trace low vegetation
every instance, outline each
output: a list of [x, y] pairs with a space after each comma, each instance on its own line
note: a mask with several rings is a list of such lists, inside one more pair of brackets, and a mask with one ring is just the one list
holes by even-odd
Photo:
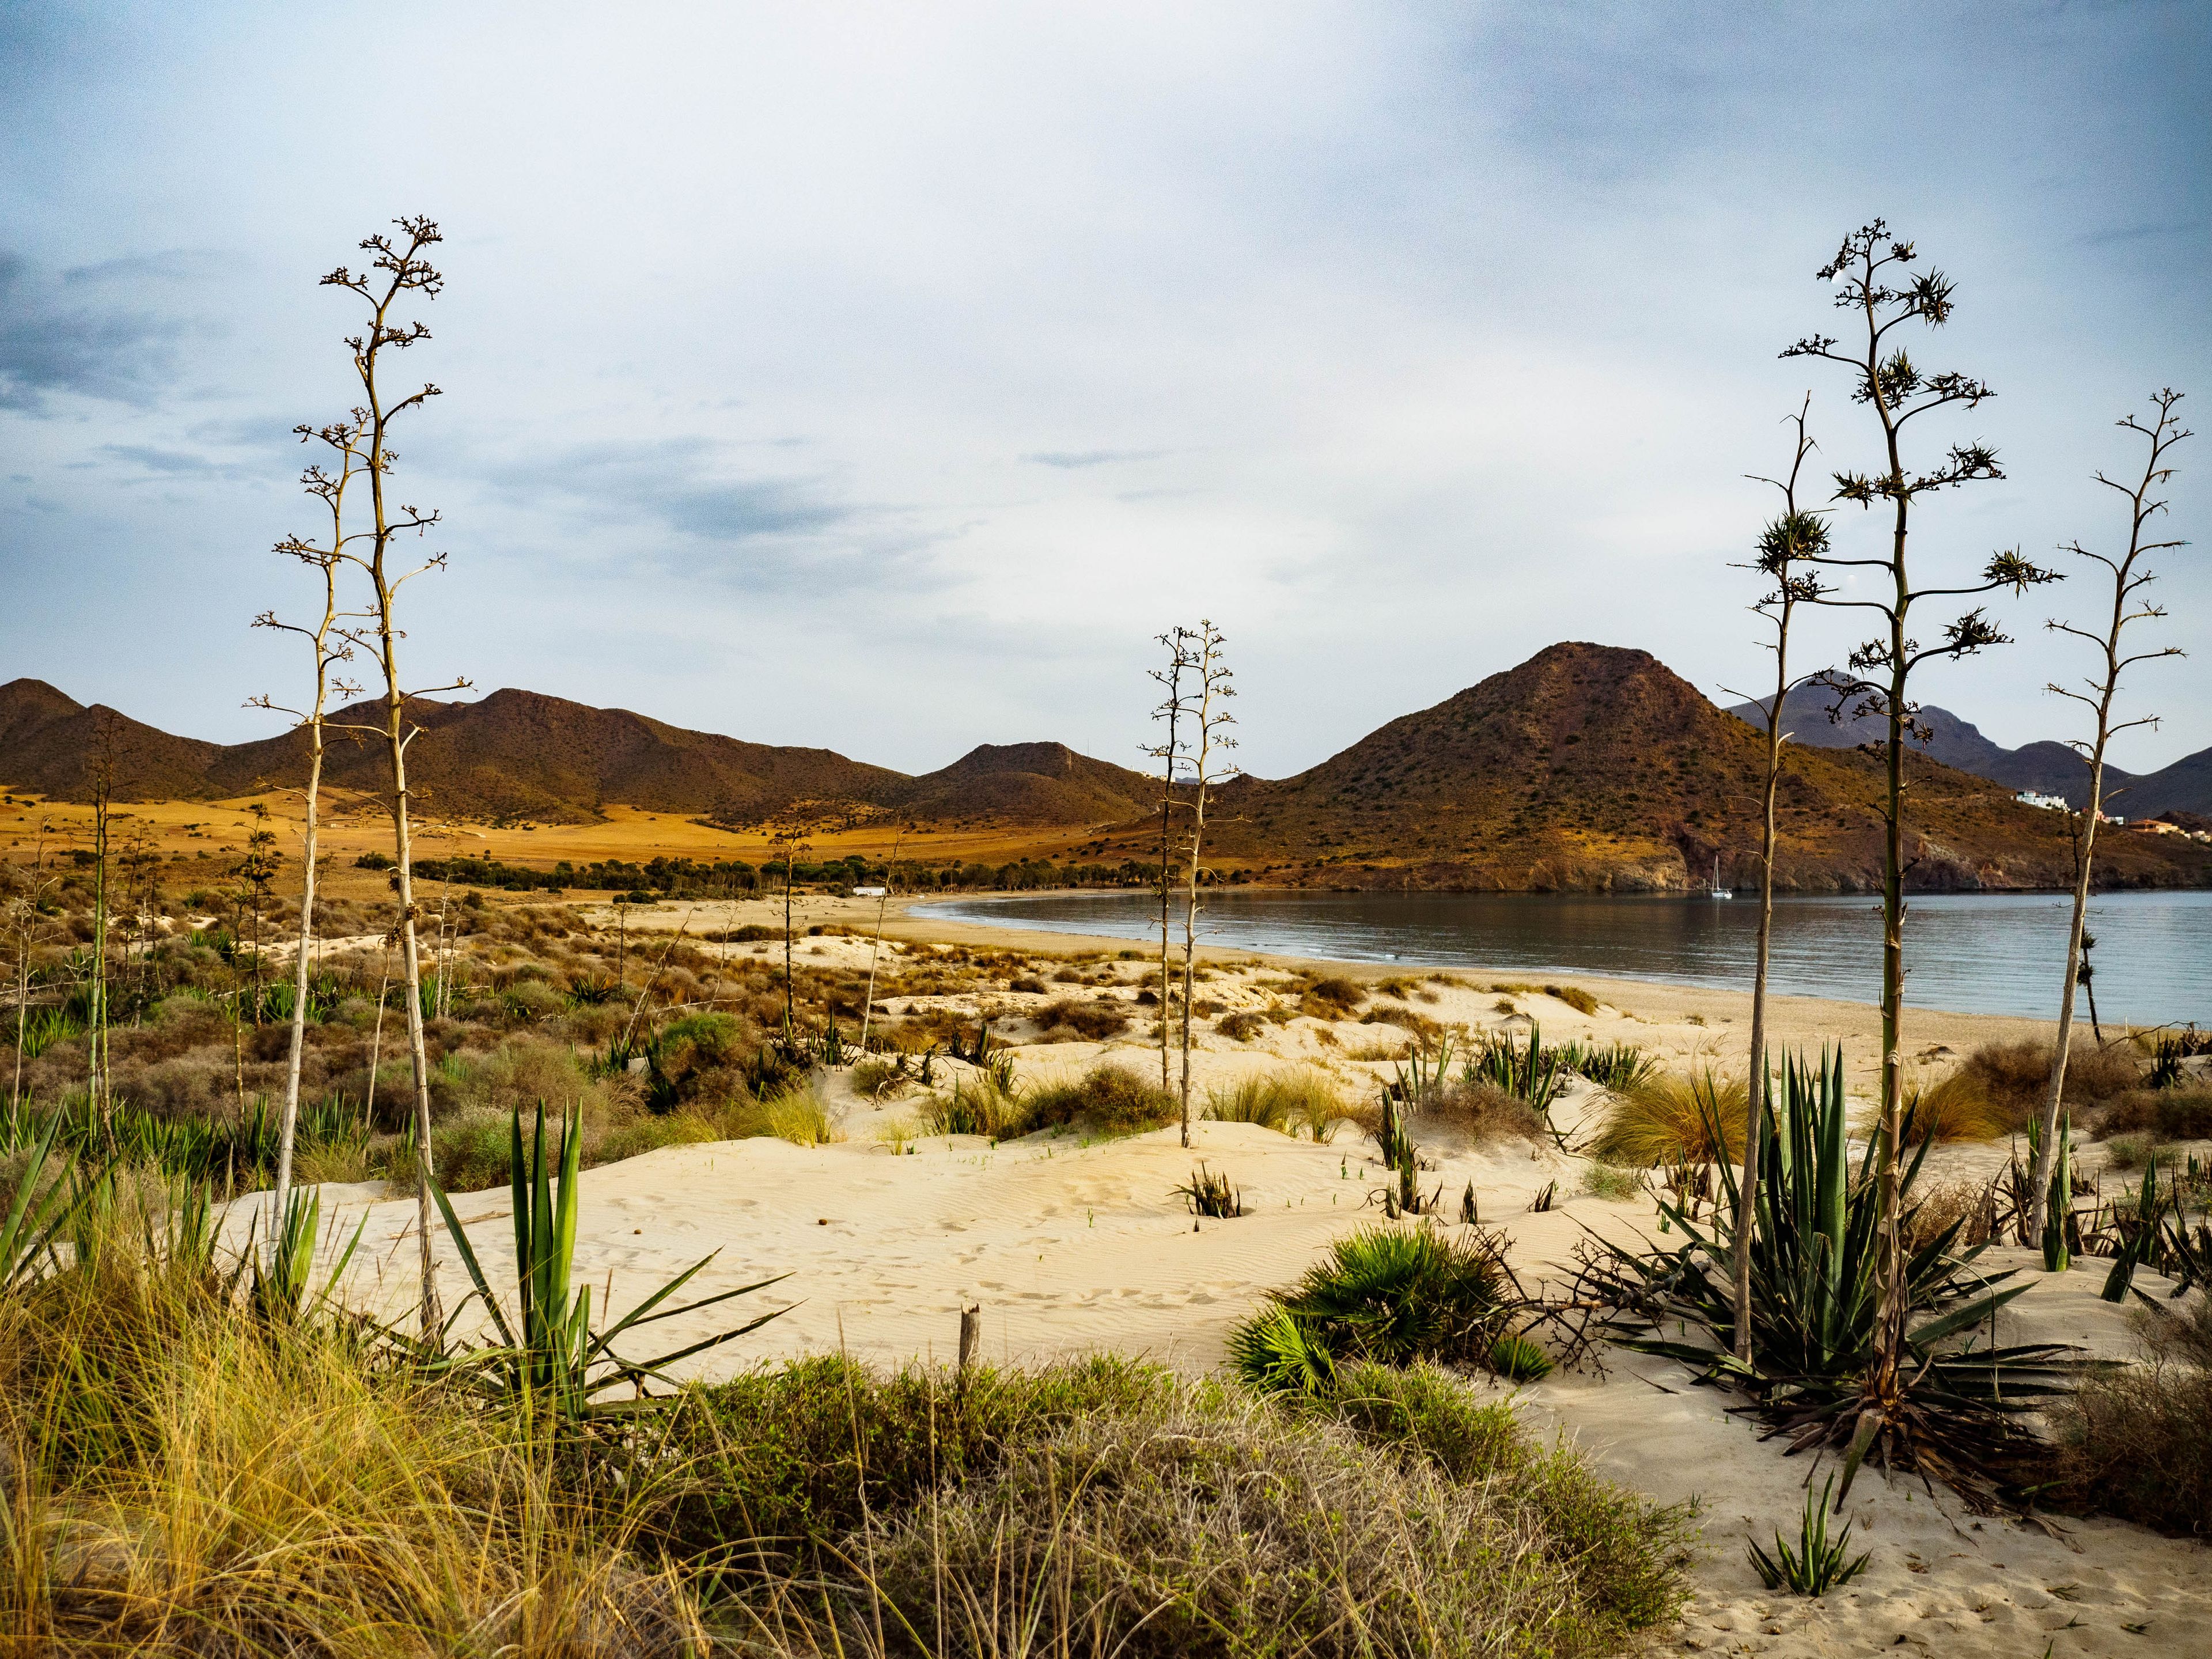
[[2088, 1376], [2053, 1414], [2057, 1472], [2039, 1491], [2039, 1500], [2059, 1507], [2118, 1515], [2174, 1534], [2212, 1539], [2212, 1302], [2199, 1295], [2179, 1313], [2154, 1306], [2137, 1314], [2147, 1351], [2145, 1361]]
[[1606, 1164], [1639, 1168], [1741, 1161], [1748, 1085], [1740, 1079], [1723, 1077], [1707, 1069], [1686, 1073], [1653, 1073], [1617, 1092], [1589, 1151]]

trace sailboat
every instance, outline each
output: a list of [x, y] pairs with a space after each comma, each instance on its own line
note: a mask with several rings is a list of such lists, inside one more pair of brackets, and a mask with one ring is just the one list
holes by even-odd
[[1733, 890], [1721, 886], [1720, 858], [1716, 854], [1713, 875], [1709, 891], [1710, 897], [1715, 900], [1728, 900], [1733, 897]]

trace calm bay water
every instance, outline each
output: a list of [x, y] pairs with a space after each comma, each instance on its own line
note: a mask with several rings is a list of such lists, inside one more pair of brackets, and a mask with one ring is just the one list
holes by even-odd
[[[1488, 894], [1228, 892], [1209, 895], [1200, 919], [1205, 944], [1320, 958], [1473, 967], [1519, 973], [1555, 972], [1749, 989], [1758, 917], [1757, 900]], [[1906, 924], [1907, 1003], [1928, 1008], [2054, 1018], [2071, 902], [2061, 894], [1926, 895], [1911, 898]], [[2089, 914], [2099, 1013], [2108, 1021], [2212, 1023], [2212, 891], [2117, 894], [2093, 898]], [[1778, 899], [1771, 980], [1777, 993], [1873, 1001], [1879, 996], [1879, 899], [1859, 896]], [[915, 914], [1006, 927], [1133, 939], [1158, 937], [1158, 901], [1133, 892], [941, 901], [917, 906]]]

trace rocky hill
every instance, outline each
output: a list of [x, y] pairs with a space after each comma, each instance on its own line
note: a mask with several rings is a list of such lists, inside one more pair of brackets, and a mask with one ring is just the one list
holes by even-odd
[[[1724, 883], [1754, 884], [1763, 750], [1760, 737], [1645, 652], [1563, 642], [1431, 708], [1393, 721], [1310, 771], [1275, 783], [1251, 780], [1224, 791], [1218, 844], [1286, 879], [1342, 884], [1676, 891], [1705, 884], [1718, 857]], [[2015, 805], [2003, 787], [1918, 756], [1911, 761], [1912, 885], [1923, 889], [2058, 886], [2071, 879], [2072, 854], [2062, 816]], [[1881, 866], [1882, 763], [1868, 751], [1791, 745], [1780, 791], [1778, 888], [1845, 891], [1877, 885]], [[2212, 849], [2111, 838], [2102, 865], [2106, 880], [2121, 884], [2198, 884], [2212, 878]]]

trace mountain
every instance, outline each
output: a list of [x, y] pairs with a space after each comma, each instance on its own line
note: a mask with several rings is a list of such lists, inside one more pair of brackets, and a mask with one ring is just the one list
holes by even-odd
[[[1645, 652], [1563, 642], [1431, 708], [1395, 720], [1310, 769], [1283, 781], [1241, 778], [1220, 788], [1209, 811], [1208, 858], [1244, 876], [1312, 886], [1678, 891], [1703, 887], [1718, 859], [1724, 882], [1755, 886], [1763, 740]], [[787, 812], [950, 827], [1054, 830], [1068, 854], [1095, 860], [1158, 856], [1157, 782], [1050, 742], [979, 746], [949, 766], [915, 778], [823, 750], [754, 744], [519, 690], [500, 690], [473, 703], [415, 703], [410, 777], [428, 817], [588, 823], [618, 804], [746, 827]], [[86, 799], [90, 759], [106, 736], [117, 799], [226, 799], [297, 782], [305, 771], [299, 732], [228, 747], [173, 737], [22, 679], [0, 689], [0, 780], [62, 799]], [[2073, 855], [2063, 815], [2019, 805], [2008, 787], [1917, 753], [1911, 757], [1910, 883], [1918, 890], [2057, 887], [2070, 883]], [[1883, 766], [1871, 749], [1790, 744], [1779, 792], [1777, 887], [1802, 891], [1865, 890], [1879, 884]], [[2197, 885], [2212, 882], [2212, 849], [2180, 837], [2113, 834], [2100, 840], [2100, 880], [2113, 885]], [[325, 775], [336, 788], [379, 790], [383, 761], [372, 737], [333, 732]], [[2166, 778], [2178, 802], [2211, 784], [2197, 757], [2130, 789], [2130, 816], [2149, 816], [2155, 803], [2136, 793]], [[1948, 722], [1952, 754], [1980, 735]], [[332, 717], [341, 726], [374, 714], [365, 704]]]
[[62, 799], [91, 800], [105, 770], [112, 798], [126, 799], [189, 798], [199, 793], [201, 782], [221, 748], [215, 744], [170, 735], [102, 705], [82, 706], [45, 682], [20, 678], [0, 687], [0, 775], [10, 784]]
[[[586, 823], [611, 803], [744, 824], [798, 809], [1050, 826], [1100, 822], [1147, 811], [1142, 776], [1052, 743], [981, 747], [944, 769], [916, 778], [822, 749], [774, 746], [680, 728], [627, 710], [605, 709], [526, 690], [501, 689], [475, 702], [412, 702], [409, 719], [422, 730], [408, 744], [410, 788], [428, 816]], [[119, 799], [232, 799], [305, 776], [307, 741], [300, 731], [233, 746], [173, 737], [108, 710], [86, 708], [45, 683], [24, 679], [0, 688], [0, 779], [57, 799], [87, 800], [100, 730], [116, 732], [113, 794]], [[380, 793], [386, 763], [380, 738], [348, 729], [378, 723], [381, 709], [366, 702], [333, 713], [326, 738], [325, 781], [335, 788]]]
[[[502, 689], [471, 703], [414, 702], [409, 717], [422, 730], [407, 748], [410, 787], [431, 815], [578, 822], [597, 817], [608, 802], [674, 813], [711, 813], [735, 820], [764, 817], [804, 802], [854, 800], [902, 776], [823, 749], [770, 746], [681, 728], [623, 709], [605, 709], [521, 690]], [[268, 780], [297, 778], [305, 769], [306, 738], [295, 732], [226, 749], [208, 773], [208, 789], [217, 797], [248, 793]], [[374, 792], [383, 787], [384, 755], [375, 737], [337, 730], [327, 739], [326, 777], [337, 787]], [[381, 708], [366, 702], [332, 715], [334, 726], [378, 722]]]
[[1083, 756], [1056, 742], [980, 746], [953, 764], [884, 792], [878, 798], [908, 817], [938, 819], [975, 817], [1038, 824], [1097, 824], [1144, 816], [1158, 811], [1158, 782], [1130, 769]]
[[[1918, 716], [1933, 734], [1923, 751], [1936, 761], [2014, 789], [2060, 796], [2080, 806], [2087, 798], [2088, 762], [2068, 744], [2045, 740], [2008, 750], [1984, 736], [1972, 724], [1945, 709], [1929, 706]], [[2107, 763], [2104, 792], [2112, 809], [2130, 817], [2152, 817], [2172, 810], [2212, 814], [2212, 748], [2191, 755], [2154, 773], [2136, 775]], [[1819, 686], [1803, 686], [1792, 692], [1784, 703], [1784, 728], [1797, 744], [1842, 749], [1884, 738], [1887, 723], [1874, 715], [1851, 715], [1831, 724], [1827, 712], [1836, 696]], [[1767, 699], [1736, 705], [1728, 711], [1762, 731]]]
[[[2087, 797], [2087, 762], [2066, 744], [2044, 740], [2010, 750], [1990, 739], [1972, 723], [1941, 707], [1927, 706], [1917, 716], [1931, 734], [1920, 752], [1944, 764], [2004, 785], [2012, 789], [2063, 796], [2078, 803]], [[1784, 702], [1783, 728], [1796, 744], [1836, 750], [1887, 740], [1887, 720], [1879, 715], [1856, 713], [1854, 698], [1845, 697], [1842, 719], [1832, 721], [1828, 711], [1838, 701], [1836, 693], [1820, 685], [1798, 686]], [[1732, 706], [1728, 711], [1763, 733], [1768, 698]], [[2130, 782], [2131, 775], [2107, 764], [2107, 789]]]
[[[1763, 746], [1759, 736], [1644, 652], [1565, 642], [1425, 710], [1395, 720], [1311, 770], [1275, 783], [1249, 779], [1223, 790], [1216, 846], [1270, 869], [1278, 878], [1342, 885], [1675, 890], [1703, 884], [1720, 856], [1724, 881], [1754, 884]], [[2020, 805], [1989, 781], [1916, 755], [1911, 758], [1912, 884], [1922, 889], [2057, 886], [2070, 879], [2072, 855], [2061, 816]], [[1881, 865], [1882, 764], [1859, 750], [1790, 746], [1779, 791], [1777, 886], [1802, 890], [1863, 890], [1878, 884]], [[2114, 884], [2198, 883], [2212, 878], [2212, 854], [2162, 848], [2113, 837], [2101, 869]]]

